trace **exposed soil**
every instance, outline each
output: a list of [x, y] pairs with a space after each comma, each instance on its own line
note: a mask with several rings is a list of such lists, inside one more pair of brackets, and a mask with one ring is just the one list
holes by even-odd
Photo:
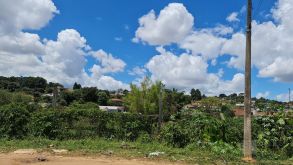
[[182, 163], [174, 163], [161, 161], [157, 161], [138, 159], [126, 159], [109, 156], [84, 157], [74, 156], [59, 156], [46, 153], [23, 154], [22, 154], [10, 153], [6, 154], [0, 154], [0, 165], [178, 165]]

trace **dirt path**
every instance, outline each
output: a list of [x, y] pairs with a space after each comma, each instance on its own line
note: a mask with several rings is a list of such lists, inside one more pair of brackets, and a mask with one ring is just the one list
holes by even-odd
[[[134, 159], [130, 160], [121, 158], [103, 156], [91, 157], [77, 157], [61, 156], [57, 156], [46, 154], [21, 154], [10, 153], [6, 154], [0, 154], [0, 165], [179, 165], [179, 163], [175, 163], [156, 161], [138, 159]], [[41, 161], [37, 159], [43, 158], [47, 160]]]

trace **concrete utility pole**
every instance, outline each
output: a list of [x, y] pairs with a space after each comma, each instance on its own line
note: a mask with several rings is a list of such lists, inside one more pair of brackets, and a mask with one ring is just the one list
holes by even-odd
[[162, 119], [163, 118], [162, 115], [162, 105], [163, 107], [162, 98], [162, 84], [160, 84], [159, 95], [159, 113], [158, 124], [159, 126], [158, 127], [159, 133], [161, 131]]
[[56, 109], [57, 105], [58, 93], [59, 93], [58, 88], [56, 85], [53, 90], [53, 97], [52, 104], [54, 109]]
[[288, 98], [289, 96], [288, 103], [288, 108], [290, 109], [291, 108], [290, 104], [291, 106], [290, 101], [291, 103], [291, 89], [289, 87], [289, 94]]
[[291, 100], [291, 95], [290, 97], [291, 93], [291, 89], [289, 87], [289, 104]]
[[253, 161], [252, 154], [252, 146], [251, 125], [251, 33], [252, 25], [251, 27], [252, 15], [252, 0], [247, 0], [247, 18], [246, 45], [246, 49], [245, 70], [245, 87], [244, 108], [244, 135], [243, 148], [244, 158], [242, 158], [246, 161]]

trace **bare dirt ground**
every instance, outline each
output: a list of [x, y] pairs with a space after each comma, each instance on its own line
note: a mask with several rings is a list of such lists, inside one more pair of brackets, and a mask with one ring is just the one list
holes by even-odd
[[26, 154], [7, 153], [5, 154], [0, 154], [0, 165], [179, 165], [179, 163], [172, 163], [168, 162], [147, 160], [139, 159], [132, 159], [130, 160], [121, 158], [105, 156], [88, 157], [68, 156], [60, 156], [49, 154], [42, 153]]

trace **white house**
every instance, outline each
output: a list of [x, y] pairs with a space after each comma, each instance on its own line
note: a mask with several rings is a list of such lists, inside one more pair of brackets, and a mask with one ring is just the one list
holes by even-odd
[[124, 107], [122, 106], [99, 106], [99, 109], [103, 111], [110, 112], [124, 112]]

